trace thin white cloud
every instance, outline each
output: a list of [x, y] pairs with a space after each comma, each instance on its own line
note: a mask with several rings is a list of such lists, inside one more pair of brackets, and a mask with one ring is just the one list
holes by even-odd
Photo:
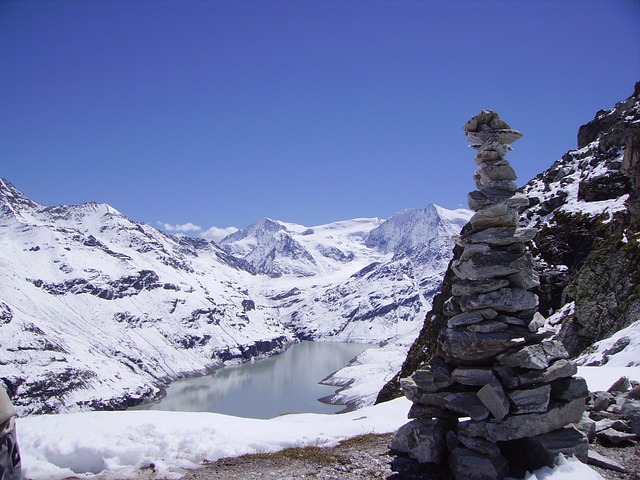
[[180, 232], [201, 231], [202, 227], [193, 223], [189, 222], [183, 224], [179, 224], [173, 225], [168, 223], [156, 222], [165, 230], [171, 232]]
[[234, 227], [219, 228], [214, 226], [205, 231], [200, 234], [200, 236], [206, 239], [211, 241], [218, 242], [227, 236], [238, 231], [238, 228]]

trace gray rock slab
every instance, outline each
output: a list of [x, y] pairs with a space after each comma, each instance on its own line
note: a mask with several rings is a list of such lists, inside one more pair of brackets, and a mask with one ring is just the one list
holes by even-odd
[[471, 332], [463, 328], [449, 329], [444, 330], [440, 338], [440, 346], [446, 358], [445, 359], [455, 365], [462, 365], [466, 362], [476, 362], [491, 359], [497, 355], [515, 346], [524, 344], [526, 340], [517, 332], [509, 330], [491, 333], [485, 333]]
[[507, 394], [509, 399], [513, 406], [513, 412], [517, 414], [532, 413], [541, 413], [546, 412], [550, 401], [551, 387], [550, 385], [544, 385], [539, 387], [530, 389], [512, 391]]
[[450, 328], [471, 325], [485, 320], [483, 315], [478, 311], [473, 312], [466, 312], [456, 315], [452, 317], [448, 320], [447, 325]]
[[477, 396], [480, 401], [491, 413], [496, 420], [502, 420], [509, 412], [510, 407], [508, 399], [501, 384], [497, 379], [494, 379], [485, 385], [477, 392]]
[[450, 410], [459, 414], [464, 417], [469, 417], [475, 420], [483, 420], [489, 417], [489, 411], [485, 405], [480, 400], [476, 394], [472, 392], [461, 392], [459, 393], [451, 393], [445, 397], [446, 403], [445, 407]]
[[569, 378], [561, 379], [551, 382], [552, 398], [557, 401], [568, 401], [579, 398], [585, 398], [589, 396], [589, 390], [585, 379], [581, 377], [573, 377]]
[[615, 382], [611, 386], [607, 391], [611, 393], [620, 392], [628, 392], [631, 388], [631, 384], [628, 376], [621, 377]]
[[540, 286], [540, 279], [538, 274], [535, 270], [531, 269], [524, 269], [507, 277], [510, 283], [510, 286], [514, 288], [519, 288], [527, 290]]
[[508, 473], [508, 465], [502, 456], [492, 459], [488, 457], [470, 449], [458, 447], [454, 449], [449, 456], [449, 464], [455, 480], [494, 480], [504, 478]]
[[435, 418], [442, 419], [447, 419], [452, 421], [458, 418], [456, 414], [442, 407], [428, 406], [413, 402], [408, 414], [408, 419], [425, 419], [427, 420]]
[[614, 445], [621, 445], [635, 440], [639, 437], [635, 433], [631, 433], [621, 432], [612, 428], [608, 428], [596, 433], [596, 437], [605, 444]]
[[601, 468], [610, 470], [622, 473], [627, 473], [626, 468], [615, 461], [603, 455], [592, 449], [588, 450], [588, 457], [587, 464], [595, 466]]
[[466, 448], [473, 450], [491, 459], [501, 456], [499, 446], [495, 443], [480, 437], [471, 437], [464, 435], [457, 435], [457, 441]]
[[475, 386], [481, 386], [490, 383], [495, 377], [493, 370], [491, 368], [471, 367], [457, 367], [451, 374], [451, 378], [456, 382], [464, 385]]
[[627, 398], [624, 402], [621, 409], [621, 413], [622, 417], [626, 420], [630, 427], [631, 431], [640, 437], [640, 401], [632, 398]]
[[588, 457], [588, 441], [581, 432], [574, 427], [566, 427], [544, 434], [525, 438], [501, 444], [502, 450], [511, 467], [511, 473], [521, 477], [528, 471], [532, 471], [545, 466], [553, 467], [559, 454], [566, 456], [574, 456], [585, 464]]
[[506, 202], [516, 190], [516, 184], [511, 181], [506, 181], [503, 183], [507, 184], [508, 188], [483, 188], [482, 191], [474, 191], [469, 193], [467, 197], [469, 208], [474, 211], [478, 211], [500, 202]]
[[501, 246], [510, 245], [516, 243], [526, 243], [534, 239], [537, 233], [537, 229], [529, 228], [505, 227], [489, 228], [459, 237], [456, 243], [462, 246], [472, 243], [483, 243], [496, 246]]
[[565, 359], [560, 359], [551, 364], [547, 369], [541, 370], [532, 370], [525, 373], [517, 374], [511, 367], [501, 366], [496, 366], [494, 369], [500, 378], [504, 386], [508, 389], [513, 389], [524, 386], [542, 383], [548, 383], [561, 378], [566, 378], [574, 376], [577, 372], [577, 366], [572, 362]]
[[588, 438], [589, 443], [594, 443], [596, 436], [596, 422], [590, 418], [586, 412], [585, 412], [579, 422], [574, 425]]
[[452, 284], [452, 295], [457, 296], [478, 294], [481, 293], [486, 293], [497, 290], [501, 288], [508, 287], [510, 284], [509, 280], [505, 279], [487, 279], [489, 280], [463, 281], [457, 281]]
[[508, 325], [502, 322], [498, 321], [484, 321], [479, 323], [473, 324], [468, 326], [467, 329], [472, 332], [478, 332], [487, 333], [496, 332], [508, 329], [509, 327]]
[[444, 461], [445, 449], [445, 429], [435, 420], [413, 420], [400, 428], [390, 442], [388, 447], [392, 450], [404, 453], [421, 463], [431, 463], [440, 464]]
[[526, 310], [533, 309], [538, 306], [538, 297], [533, 293], [525, 290], [514, 288], [502, 288], [502, 289], [484, 294], [470, 295], [460, 297], [460, 306], [463, 311], [472, 311], [486, 308], [490, 308], [500, 312], [511, 313]]
[[517, 179], [516, 173], [507, 160], [502, 161], [487, 163], [483, 163], [478, 166], [473, 177], [476, 183], [476, 187], [480, 189], [494, 181], [510, 180], [512, 181]]
[[465, 435], [483, 437], [495, 442], [513, 440], [545, 434], [563, 427], [569, 424], [577, 422], [581, 419], [585, 404], [584, 399], [577, 399], [567, 403], [552, 406], [547, 412], [543, 413], [516, 415], [509, 415], [500, 421], [490, 420], [480, 422], [471, 420], [459, 423], [459, 432]]
[[456, 276], [460, 279], [465, 280], [482, 281], [499, 277], [505, 277], [516, 273], [522, 270], [527, 270], [532, 268], [532, 263], [528, 255], [517, 253], [495, 251], [488, 253], [480, 253], [463, 259], [455, 260], [452, 264], [452, 268]]
[[474, 229], [482, 229], [494, 227], [514, 227], [518, 225], [519, 215], [517, 210], [508, 206], [505, 204], [495, 204], [479, 210], [473, 215], [469, 221]]
[[497, 356], [497, 360], [503, 365], [510, 367], [515, 367], [538, 370], [546, 369], [553, 361], [560, 359], [565, 359], [569, 357], [568, 353], [560, 341], [554, 340], [550, 340], [537, 344], [525, 346], [505, 353]]
[[445, 366], [432, 365], [427, 368], [422, 368], [417, 370], [413, 373], [412, 378], [417, 386], [429, 393], [433, 393], [445, 388], [453, 384], [450, 369]]

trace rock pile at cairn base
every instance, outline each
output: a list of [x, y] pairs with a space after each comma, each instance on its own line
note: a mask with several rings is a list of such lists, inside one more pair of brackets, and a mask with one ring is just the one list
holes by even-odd
[[574, 377], [577, 370], [560, 342], [549, 340], [546, 334], [538, 330], [545, 320], [538, 312], [538, 297], [529, 290], [539, 285], [526, 244], [536, 235], [535, 229], [518, 228], [518, 208], [528, 203], [527, 199], [516, 193], [515, 172], [504, 156], [522, 134], [510, 128], [495, 112], [485, 110], [468, 121], [464, 128], [467, 137], [477, 151], [475, 160], [478, 165], [474, 178], [478, 190], [468, 194], [469, 206], [476, 212], [456, 242], [464, 249], [462, 256], [451, 265], [456, 278], [452, 288], [452, 297], [444, 304], [448, 321], [438, 340], [438, 353], [410, 377], [401, 380], [402, 391], [414, 403], [408, 415], [413, 420], [401, 428], [390, 443], [390, 448], [408, 455], [421, 463], [448, 465], [456, 479], [500, 479], [508, 475], [522, 476], [526, 471], [552, 465], [557, 454], [574, 455], [586, 463], [588, 454], [588, 440], [572, 424], [581, 419], [589, 393], [584, 379]]

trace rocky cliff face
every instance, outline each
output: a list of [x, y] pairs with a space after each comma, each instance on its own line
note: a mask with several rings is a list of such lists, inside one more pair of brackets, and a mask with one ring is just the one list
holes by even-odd
[[[524, 227], [533, 227], [539, 230], [532, 244], [535, 266], [540, 278], [540, 286], [533, 290], [540, 297], [540, 310], [572, 357], [587, 352], [595, 342], [609, 337], [620, 330], [633, 324], [640, 316], [640, 81], [632, 96], [610, 109], [598, 112], [594, 120], [579, 128], [577, 149], [570, 151], [548, 169], [520, 189], [529, 198], [529, 205], [520, 210], [519, 224]], [[433, 306], [398, 375], [383, 388], [378, 397], [379, 402], [399, 395], [399, 378], [407, 377], [435, 354], [436, 338], [445, 325], [445, 301], [451, 297], [451, 288], [454, 277], [450, 263], [439, 294], [434, 299]], [[463, 249], [456, 247], [452, 263], [460, 258]]]

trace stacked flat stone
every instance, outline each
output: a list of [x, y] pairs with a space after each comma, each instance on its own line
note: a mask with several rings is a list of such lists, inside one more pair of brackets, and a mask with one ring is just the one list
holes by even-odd
[[521, 133], [511, 129], [495, 112], [485, 110], [468, 121], [464, 128], [467, 137], [477, 151], [475, 160], [478, 165], [474, 178], [477, 190], [468, 195], [469, 207], [476, 212], [456, 242], [463, 247], [463, 253], [452, 264], [455, 279], [452, 285], [452, 297], [445, 302], [447, 325], [438, 339], [438, 352], [429, 362], [401, 383], [404, 393], [414, 403], [408, 416], [414, 420], [401, 428], [391, 442], [390, 448], [406, 453], [422, 463], [449, 464], [455, 478], [500, 479], [507, 475], [521, 475], [528, 470], [551, 464], [558, 453], [573, 454], [586, 461], [588, 442], [575, 427], [565, 427], [581, 419], [588, 391], [584, 379], [574, 377], [576, 368], [560, 342], [539, 331], [545, 319], [538, 313], [538, 297], [529, 290], [539, 285], [526, 244], [536, 235], [536, 230], [518, 227], [518, 208], [528, 204], [528, 199], [516, 193], [515, 172], [504, 157]]

